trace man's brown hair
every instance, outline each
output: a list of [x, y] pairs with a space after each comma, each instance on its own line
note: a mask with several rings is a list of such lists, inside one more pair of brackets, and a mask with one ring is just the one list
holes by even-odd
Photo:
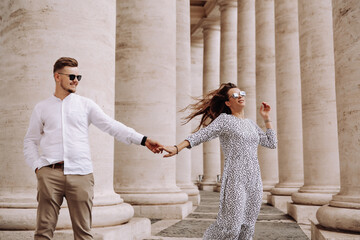
[[53, 70], [54, 74], [57, 70], [64, 68], [66, 66], [73, 67], [77, 67], [78, 65], [78, 63], [76, 59], [68, 57], [61, 57], [56, 61], [54, 65]]

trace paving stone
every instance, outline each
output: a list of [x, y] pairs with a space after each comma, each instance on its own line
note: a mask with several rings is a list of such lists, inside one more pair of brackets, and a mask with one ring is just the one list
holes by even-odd
[[213, 199], [216, 200], [217, 199], [218, 201], [220, 197], [219, 193], [215, 194], [209, 195], [204, 195], [204, 197], [201, 193], [201, 200]]
[[210, 196], [219, 197], [219, 192], [205, 191], [200, 191], [201, 193], [201, 197], [205, 197], [203, 198]]
[[207, 203], [200, 203], [199, 207], [200, 206], [208, 206], [215, 207], [219, 207], [219, 203], [213, 203], [209, 202]]
[[162, 220], [163, 219], [150, 219], [151, 223], [152, 224]]
[[200, 202], [200, 205], [214, 205], [219, 206], [220, 202], [219, 201], [215, 201], [210, 199], [211, 200], [205, 200]]
[[257, 222], [256, 224], [254, 237], [253, 240], [290, 240], [288, 239], [295, 240], [307, 240], [309, 239], [304, 233], [298, 225], [299, 224], [293, 223], [281, 223], [267, 222], [269, 223], [261, 222]]
[[186, 217], [189, 218], [204, 219], [216, 219], [217, 215], [218, 214], [201, 214], [193, 213], [191, 214], [190, 214]]
[[201, 238], [203, 235], [205, 231], [210, 225], [213, 221], [209, 221], [189, 220], [183, 220], [156, 234], [156, 236], [171, 237], [176, 237]]
[[219, 207], [213, 206], [200, 206], [196, 208], [194, 212], [198, 212], [213, 213], [217, 213], [219, 209]]
[[209, 197], [203, 198], [201, 197], [200, 203], [209, 202], [215, 202], [219, 203], [220, 201], [219, 196], [211, 196], [213, 197]]
[[285, 213], [278, 209], [270, 205], [264, 204], [263, 203], [260, 210], [260, 214], [277, 214], [277, 215], [281, 214], [285, 214]]
[[[184, 219], [162, 230], [150, 239], [178, 240], [179, 239], [201, 239], [205, 231], [216, 218], [219, 208], [219, 192], [208, 192], [200, 191], [201, 197], [200, 205], [190, 214]], [[253, 240], [307, 240], [309, 239], [304, 233], [298, 224], [288, 215], [272, 206], [268, 205], [264, 203], [261, 207], [260, 213], [256, 225], [255, 234]], [[158, 219], [152, 219], [152, 223], [158, 222]]]
[[270, 220], [293, 220], [290, 216], [283, 214], [272, 214], [268, 215], [260, 214], [258, 217], [257, 221]]

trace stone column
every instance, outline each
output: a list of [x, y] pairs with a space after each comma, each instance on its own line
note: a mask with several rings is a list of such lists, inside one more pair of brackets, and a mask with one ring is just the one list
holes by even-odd
[[[176, 0], [176, 30], [176, 98], [176, 144], [182, 141], [191, 134], [191, 124], [181, 125], [184, 121], [183, 118], [187, 116], [189, 112], [187, 111], [183, 112], [181, 110], [187, 107], [191, 102], [191, 59], [190, 52], [191, 54], [190, 45], [190, 5], [189, 0]], [[194, 205], [198, 205], [200, 201], [199, 191], [191, 181], [191, 152], [187, 149], [176, 156], [176, 179], [177, 185], [181, 190], [187, 194], [189, 199]]]
[[[360, 2], [355, 0], [343, 1], [334, 0], [333, 5], [334, 45], [335, 53], [336, 103], [337, 107], [338, 127], [340, 170], [341, 185], [339, 194], [333, 196], [329, 204], [321, 207], [317, 212], [316, 216], [321, 226], [312, 224], [312, 230], [314, 239], [324, 239], [324, 235], [331, 239], [359, 239], [360, 235], [360, 180], [359, 176], [360, 170], [360, 163], [359, 159], [360, 153], [359, 143], [360, 129], [360, 107], [359, 103], [360, 89], [359, 81], [360, 77], [360, 71], [359, 67], [360, 35]], [[353, 234], [343, 232], [341, 231], [353, 231]], [[336, 231], [332, 230], [326, 228], [336, 229]]]
[[336, 108], [334, 55], [333, 40], [332, 9], [331, 0], [307, 1], [302, 0], [298, 2], [299, 6], [299, 24], [300, 46], [301, 74], [303, 139], [304, 167], [304, 184], [297, 193], [292, 194], [293, 204], [288, 203], [288, 209], [289, 213], [297, 222], [310, 224], [309, 217], [314, 218], [317, 210], [320, 206], [328, 203], [331, 199], [332, 195], [339, 191], [340, 180], [337, 127]]
[[226, 83], [231, 82], [237, 85], [237, 0], [218, 0], [220, 15], [221, 34], [220, 47], [220, 83]]
[[[0, 204], [0, 239], [28, 239], [33, 238], [36, 220], [36, 178], [32, 169], [26, 166], [23, 155], [23, 140], [28, 126], [31, 113], [36, 103], [51, 96], [54, 92], [55, 86], [52, 71], [53, 64], [59, 57], [68, 56], [76, 58], [79, 62], [79, 69], [84, 77], [78, 86], [78, 93], [92, 99], [99, 104], [108, 115], [114, 116], [115, 38], [115, 10], [116, 2], [112, 0], [97, 2], [79, 1], [68, 3], [43, 0], [32, 3], [22, 1], [1, 3], [0, 12], [1, 19], [0, 32], [1, 59], [0, 63], [1, 83], [7, 87], [0, 90], [0, 159], [1, 163]], [[103, 239], [106, 234], [116, 234], [123, 239], [135, 238], [136, 233], [138, 238], [143, 237], [150, 233], [150, 221], [146, 219], [132, 219], [134, 211], [131, 205], [125, 203], [113, 189], [113, 137], [96, 129], [90, 127], [90, 142], [94, 167], [95, 193], [92, 224], [94, 234]], [[65, 203], [59, 218], [55, 239], [73, 239], [70, 217]]]
[[240, 89], [246, 91], [247, 94], [246, 99], [245, 117], [251, 119], [255, 121], [256, 117], [256, 49], [256, 43], [255, 16], [255, 0], [238, 0], [238, 27], [237, 25], [238, 37], [237, 52], [238, 60], [237, 64], [238, 68], [237, 84]]
[[271, 191], [272, 195], [267, 198], [269, 203], [287, 213], [287, 202], [291, 200], [291, 194], [298, 191], [299, 187], [303, 185], [303, 158], [302, 135], [301, 93], [300, 67], [299, 50], [298, 17], [298, 5], [297, 0], [275, 0], [275, 42], [276, 64], [276, 76], [277, 118], [278, 148], [279, 176], [279, 182]]
[[[204, 95], [213, 90], [219, 88], [219, 73], [220, 65], [219, 67], [220, 41], [220, 28], [218, 20], [211, 20], [209, 19], [204, 22], [203, 26], [204, 42], [203, 78], [203, 93]], [[220, 146], [219, 139], [217, 138], [209, 142], [205, 142], [203, 145], [204, 156], [204, 174], [203, 179], [200, 185], [200, 189], [207, 191], [212, 191], [216, 190], [217, 177], [220, 173]]]
[[[220, 45], [220, 83], [226, 83], [231, 82], [237, 85], [237, 0], [218, 0], [219, 7], [220, 13], [221, 36]], [[224, 156], [221, 150], [221, 173], [223, 172], [224, 166]], [[217, 191], [220, 191], [221, 186], [221, 182], [217, 182]]]
[[[256, 88], [257, 124], [263, 129], [265, 129], [265, 124], [263, 119], [259, 113], [259, 108], [262, 102], [265, 101], [271, 105], [272, 109], [271, 117], [274, 129], [276, 129], [277, 122], [276, 117], [276, 101], [275, 56], [275, 43], [274, 0], [256, 0]], [[264, 199], [267, 199], [267, 196], [278, 181], [278, 169], [277, 150], [260, 147], [258, 151], [258, 157], [262, 175]]]
[[[154, 2], [142, 0], [117, 1], [116, 78], [116, 100], [115, 113], [116, 119], [165, 145], [170, 145], [176, 143], [176, 1], [162, 0]], [[188, 196], [176, 186], [176, 158], [165, 159], [160, 155], [156, 155], [144, 148], [137, 146], [126, 146], [118, 142], [115, 146], [115, 191], [122, 194], [124, 201], [133, 204], [136, 216], [145, 216], [151, 218], [184, 218], [191, 209], [191, 204], [188, 200]]]
[[[192, 36], [191, 39], [191, 95], [194, 97], [203, 97], [203, 53], [204, 49], [203, 38], [202, 36]], [[192, 178], [192, 182], [199, 184], [199, 175], [203, 175], [203, 145], [196, 147], [191, 150]], [[193, 131], [198, 125], [200, 121], [200, 117], [191, 121], [191, 130]]]

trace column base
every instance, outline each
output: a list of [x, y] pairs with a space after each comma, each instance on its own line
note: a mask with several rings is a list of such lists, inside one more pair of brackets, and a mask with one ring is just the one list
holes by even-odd
[[191, 201], [193, 206], [198, 206], [200, 202], [200, 196], [199, 192], [198, 187], [192, 184], [190, 186], [190, 184], [188, 185], [178, 185], [182, 191], [188, 195], [188, 200]]
[[189, 201], [187, 202], [182, 204], [160, 205], [133, 205], [134, 211], [135, 212], [134, 216], [137, 217], [145, 217], [155, 219], [183, 219], [192, 212], [192, 203], [193, 202]]
[[[92, 211], [92, 227], [102, 227], [118, 225], [128, 222], [134, 215], [134, 211], [132, 206], [126, 203], [118, 204], [103, 206], [93, 206]], [[18, 208], [0, 208], [0, 229], [11, 230], [30, 230], [35, 229], [36, 220], [36, 216], [37, 208]], [[57, 229], [71, 229], [72, 227], [69, 213], [68, 208], [61, 206], [60, 212], [57, 225]]]
[[344, 232], [330, 230], [323, 227], [319, 224], [315, 218], [311, 218], [310, 220], [311, 224], [311, 239], [314, 240], [359, 240], [360, 238], [360, 233], [356, 233]]
[[324, 227], [331, 229], [342, 231], [349, 231], [356, 232], [360, 233], [360, 209], [335, 207], [327, 205], [323, 205], [325, 206], [320, 207], [317, 212], [316, 217], [319, 223]]
[[333, 194], [337, 194], [335, 193], [311, 193], [301, 192], [297, 192], [292, 194], [292, 199], [294, 203], [302, 205], [315, 205], [320, 206], [328, 204], [332, 198]]
[[[92, 228], [94, 239], [99, 240], [116, 240], [120, 239], [125, 240], [140, 240], [151, 236], [151, 223], [149, 219], [143, 218], [132, 218], [130, 221], [124, 224], [115, 226], [98, 228]], [[8, 231], [4, 230], [0, 232], [0, 239], [5, 240], [21, 239], [24, 240], [32, 240], [34, 237], [34, 230], [28, 231]], [[73, 240], [74, 238], [72, 230], [56, 230], [54, 236], [53, 240]]]
[[191, 195], [188, 196], [190, 202], [192, 202], [192, 206], [199, 206], [201, 198], [200, 199], [200, 194], [196, 195], [189, 196]]
[[311, 225], [310, 218], [316, 218], [316, 213], [320, 206], [304, 205], [295, 204], [290, 202], [288, 202], [287, 205], [287, 211], [290, 216], [298, 223], [300, 224], [304, 224]]
[[287, 204], [288, 202], [292, 202], [291, 200], [291, 196], [284, 196], [268, 195], [267, 202], [269, 204], [277, 208], [285, 213], [287, 213]]
[[300, 187], [276, 187], [272, 188], [270, 192], [272, 193], [270, 194], [279, 195], [290, 196], [292, 194], [296, 192], [298, 192], [299, 188]]
[[216, 184], [216, 188], [215, 192], [220, 192], [221, 190], [221, 182]]
[[201, 182], [199, 186], [199, 189], [204, 191], [208, 191], [215, 192], [217, 189], [217, 183], [215, 182]]
[[268, 196], [272, 194], [271, 193], [267, 191], [263, 191], [263, 197], [262, 198], [263, 202], [267, 203], [268, 201]]
[[273, 188], [275, 187], [277, 182], [263, 181], [263, 191], [266, 192], [270, 192], [272, 188]]

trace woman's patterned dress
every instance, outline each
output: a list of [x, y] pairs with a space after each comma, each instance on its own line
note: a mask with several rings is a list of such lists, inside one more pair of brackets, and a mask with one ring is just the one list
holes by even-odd
[[265, 132], [250, 119], [240, 119], [230, 114], [222, 113], [210, 124], [206, 127], [191, 135], [187, 139], [192, 147], [209, 140], [219, 137], [221, 146], [225, 157], [224, 170], [222, 176], [222, 182], [220, 194], [220, 206], [216, 221], [205, 231], [203, 239], [210, 240], [247, 240], [251, 239], [254, 233], [256, 220], [258, 216], [262, 202], [262, 184], [260, 170], [257, 155], [258, 145], [274, 149], [277, 145], [277, 140], [275, 130], [269, 129]]

